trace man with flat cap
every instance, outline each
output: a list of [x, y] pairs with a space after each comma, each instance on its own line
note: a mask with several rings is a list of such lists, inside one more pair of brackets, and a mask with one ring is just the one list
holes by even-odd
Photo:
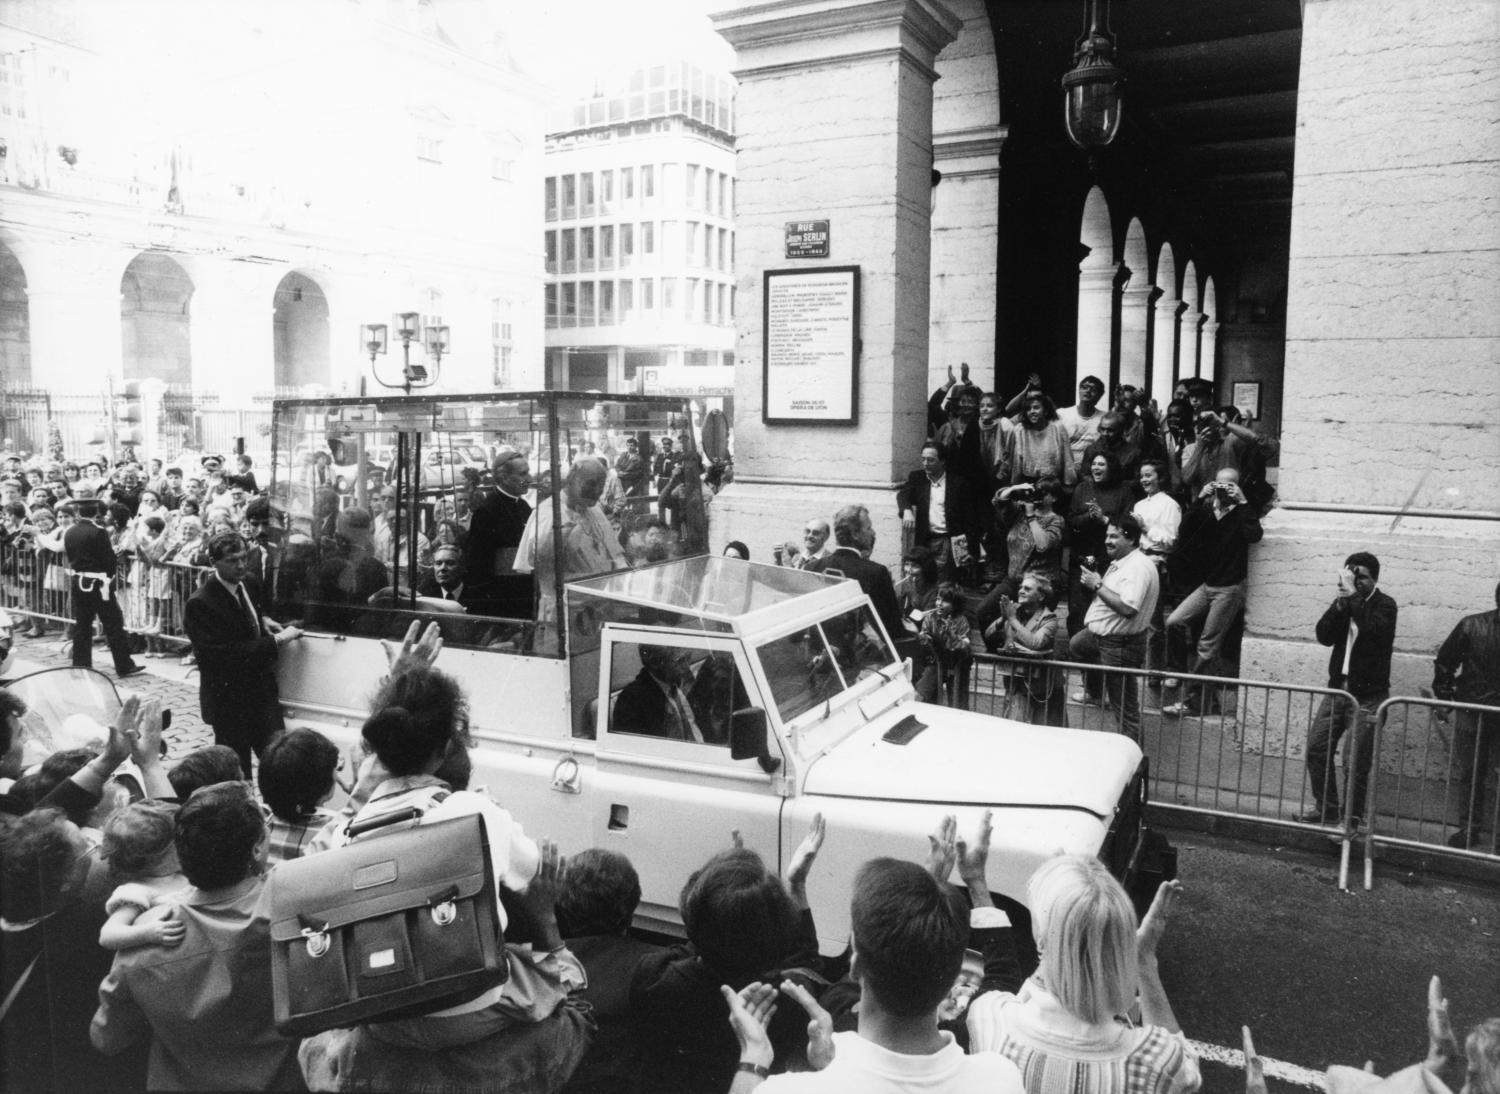
[[81, 498], [69, 503], [79, 519], [64, 535], [63, 544], [72, 576], [72, 595], [74, 622], [72, 660], [73, 667], [92, 668], [93, 624], [96, 616], [102, 624], [117, 676], [122, 679], [143, 671], [145, 667], [133, 661], [117, 596], [118, 589], [116, 557], [108, 533], [96, 523], [103, 507], [96, 498]]

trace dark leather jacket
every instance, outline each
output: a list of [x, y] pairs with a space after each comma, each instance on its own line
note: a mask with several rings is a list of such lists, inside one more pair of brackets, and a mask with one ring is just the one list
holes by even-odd
[[[1316, 636], [1320, 644], [1333, 647], [1329, 662], [1329, 688], [1344, 688], [1358, 700], [1382, 697], [1389, 692], [1391, 658], [1397, 619], [1397, 607], [1392, 598], [1377, 588], [1366, 601], [1356, 598], [1345, 608], [1335, 599], [1317, 623]], [[1359, 628], [1349, 662], [1349, 673], [1346, 681], [1342, 669], [1351, 618]]]
[[1465, 617], [1458, 623], [1439, 649], [1434, 665], [1433, 692], [1438, 698], [1485, 704], [1500, 702], [1500, 608]]

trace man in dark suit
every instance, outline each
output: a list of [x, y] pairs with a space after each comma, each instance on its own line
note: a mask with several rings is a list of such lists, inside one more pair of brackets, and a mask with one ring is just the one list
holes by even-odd
[[516, 551], [533, 509], [525, 498], [529, 483], [530, 470], [526, 456], [514, 447], [506, 446], [500, 449], [493, 462], [493, 473], [497, 488], [472, 514], [464, 562], [467, 572], [474, 580], [488, 585], [493, 582], [493, 613], [507, 618], [528, 619], [535, 613], [532, 575], [516, 573], [514, 569]]
[[201, 671], [200, 699], [202, 719], [214, 728], [215, 743], [229, 746], [238, 754], [246, 779], [252, 778], [251, 753], [259, 755], [272, 735], [283, 728], [276, 677], [276, 665], [281, 647], [300, 638], [303, 633], [296, 627], [284, 627], [262, 614], [257, 606], [261, 590], [248, 578], [247, 543], [238, 533], [223, 532], [208, 542], [209, 560], [215, 571], [186, 603], [185, 626]]
[[[923, 467], [910, 473], [904, 485], [899, 489], [897, 499], [905, 536], [910, 537], [913, 545], [930, 549], [937, 561], [941, 580], [953, 580], [960, 557], [964, 568], [970, 567], [978, 552], [980, 533], [979, 508], [969, 481], [956, 471], [949, 468], [941, 447], [930, 440], [922, 447], [921, 456]], [[955, 545], [956, 538], [963, 546]]]
[[[744, 696], [735, 679], [726, 679], [726, 666], [710, 657], [694, 678], [691, 661], [694, 651], [659, 645], [643, 645], [639, 648], [642, 670], [616, 697], [611, 732], [647, 735], [712, 744], [727, 744], [729, 699], [734, 695]], [[732, 664], [727, 666], [727, 676], [735, 676]]]
[[904, 629], [891, 575], [886, 567], [864, 556], [874, 547], [875, 535], [868, 511], [863, 505], [841, 507], [834, 516], [833, 531], [836, 547], [831, 554], [808, 565], [807, 570], [814, 572], [828, 572], [857, 581], [872, 603], [876, 613], [891, 636], [903, 635]]
[[80, 519], [64, 534], [63, 545], [71, 575], [74, 620], [72, 666], [92, 668], [93, 623], [96, 616], [101, 622], [118, 677], [123, 678], [144, 671], [144, 667], [133, 661], [118, 600], [117, 563], [109, 535], [95, 522], [101, 510], [100, 502], [91, 498], [82, 498], [70, 503]]

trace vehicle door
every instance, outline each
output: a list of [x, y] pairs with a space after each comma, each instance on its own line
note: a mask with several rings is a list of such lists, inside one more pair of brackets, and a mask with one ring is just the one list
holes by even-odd
[[779, 820], [784, 792], [780, 744], [767, 732], [769, 757], [733, 759], [730, 744], [730, 711], [765, 707], [741, 644], [732, 638], [676, 633], [607, 623], [601, 634], [600, 686], [597, 707], [597, 771], [593, 795], [595, 844], [627, 855], [635, 866], [642, 882], [641, 918], [664, 927], [678, 924], [677, 897], [689, 874], [715, 853], [731, 847], [733, 831], [774, 870], [781, 859]]

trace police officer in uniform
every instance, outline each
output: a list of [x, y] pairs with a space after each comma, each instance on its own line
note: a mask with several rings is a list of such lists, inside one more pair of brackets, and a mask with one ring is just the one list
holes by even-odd
[[144, 671], [144, 666], [135, 663], [132, 657], [117, 596], [118, 587], [116, 558], [108, 533], [96, 523], [102, 505], [95, 499], [84, 498], [70, 502], [80, 519], [64, 534], [63, 545], [72, 574], [72, 594], [74, 622], [72, 664], [76, 667], [92, 668], [93, 623], [96, 617], [101, 621], [118, 677], [124, 678]]

